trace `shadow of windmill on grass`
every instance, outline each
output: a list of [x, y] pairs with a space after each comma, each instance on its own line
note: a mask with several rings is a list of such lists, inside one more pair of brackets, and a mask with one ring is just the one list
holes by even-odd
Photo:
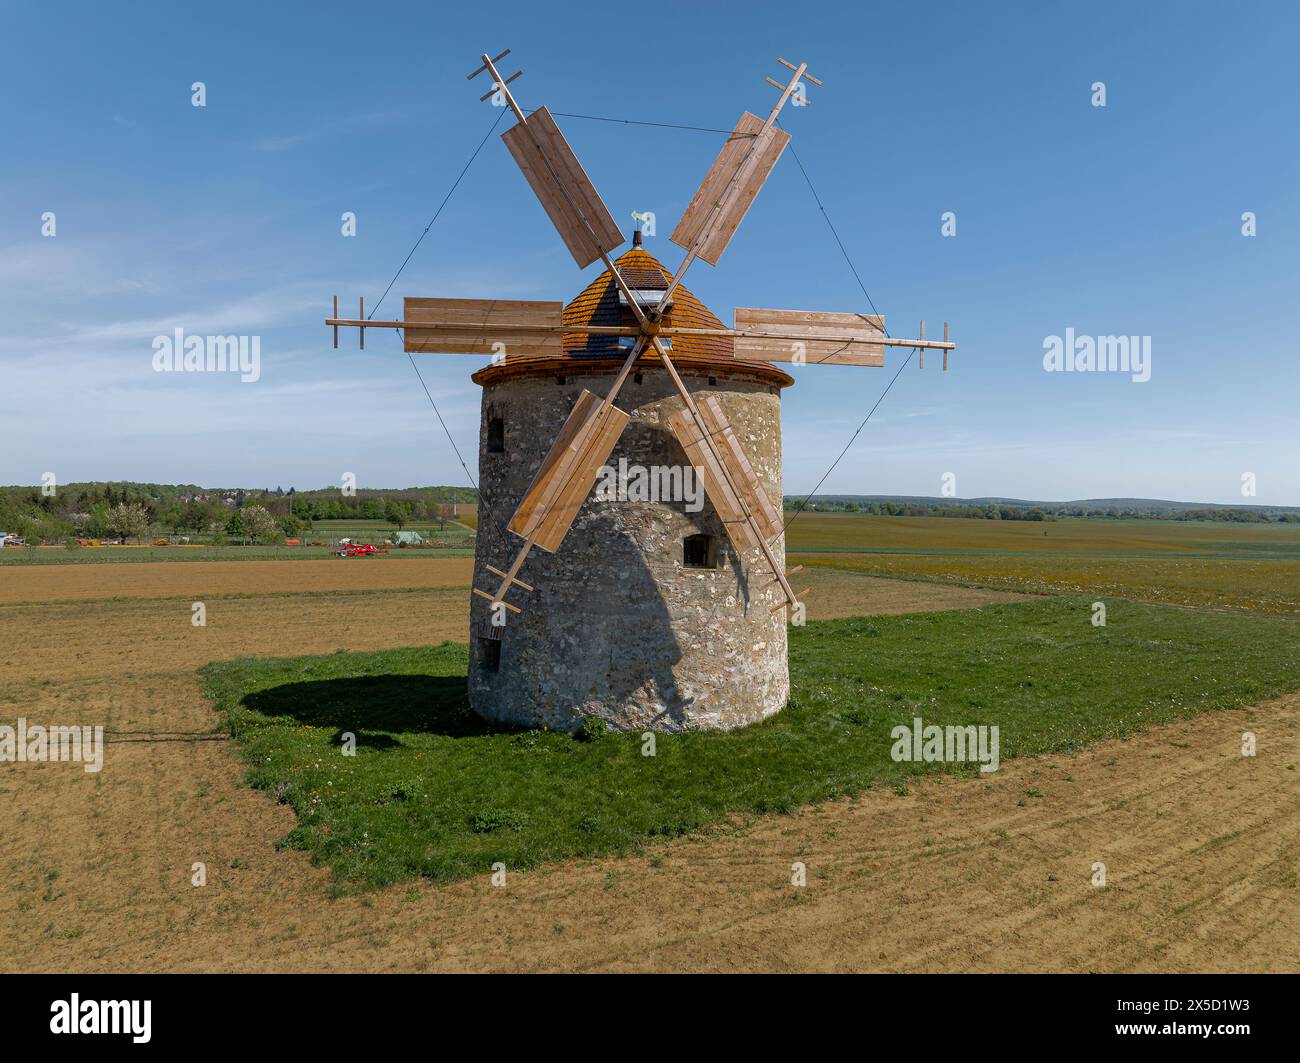
[[475, 737], [516, 731], [522, 728], [494, 723], [476, 715], [468, 705], [465, 676], [434, 676], [418, 674], [397, 674], [349, 677], [289, 683], [248, 694], [241, 700], [244, 708], [268, 717], [288, 717], [308, 726], [336, 729], [335, 742], [339, 742], [346, 731], [356, 735], [356, 745], [379, 749], [396, 747], [401, 745], [389, 733], [423, 733], [455, 738]]

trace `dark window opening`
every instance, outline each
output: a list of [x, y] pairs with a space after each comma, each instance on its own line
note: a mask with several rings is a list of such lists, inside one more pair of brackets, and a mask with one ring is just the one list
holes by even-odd
[[501, 642], [497, 639], [479, 637], [480, 663], [482, 670], [496, 672], [500, 670]]
[[643, 384], [643, 373], [634, 373], [634, 384]]
[[717, 378], [711, 375], [708, 379], [708, 386], [717, 386]]
[[560, 386], [564, 386], [567, 382], [566, 376], [556, 376], [556, 384]]
[[717, 562], [716, 549], [713, 536], [704, 534], [686, 536], [683, 540], [683, 563], [685, 568], [715, 568]]
[[487, 453], [501, 453], [505, 452], [504, 431], [504, 417], [489, 417], [487, 431]]

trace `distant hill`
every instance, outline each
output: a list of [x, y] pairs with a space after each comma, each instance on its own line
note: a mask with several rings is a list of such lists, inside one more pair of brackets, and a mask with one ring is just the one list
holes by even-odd
[[[1103, 498], [1066, 501], [1043, 501], [1001, 497], [949, 498], [935, 496], [851, 495], [814, 495], [808, 502], [808, 509], [869, 513], [875, 515], [986, 517], [997, 519], [1053, 519], [1062, 517], [1148, 519], [1215, 520], [1246, 522], [1300, 522], [1300, 507], [1194, 502], [1139, 498]], [[801, 496], [785, 496], [785, 507], [793, 509], [805, 501]]]

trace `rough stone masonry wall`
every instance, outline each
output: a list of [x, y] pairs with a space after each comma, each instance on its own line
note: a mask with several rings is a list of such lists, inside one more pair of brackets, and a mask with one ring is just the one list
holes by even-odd
[[[783, 598], [760, 551], [751, 552], [743, 571], [709, 500], [698, 513], [687, 513], [685, 502], [596, 501], [593, 491], [555, 555], [534, 548], [519, 575], [536, 590], [512, 589], [506, 600], [523, 608], [500, 629], [500, 667], [496, 672], [484, 667], [484, 636], [490, 634], [490, 603], [475, 596], [471, 608], [469, 695], [474, 710], [491, 719], [573, 731], [594, 714], [618, 730], [726, 729], [754, 722], [781, 710], [789, 696], [786, 613], [770, 611]], [[583, 388], [604, 395], [611, 376], [512, 378], [484, 387], [479, 459], [481, 500], [475, 562], [475, 586], [492, 592], [500, 581], [483, 566], [506, 570], [523, 541], [504, 529]], [[734, 371], [715, 385], [679, 366], [690, 390], [717, 395], [760, 481], [779, 508], [781, 496], [780, 392], [757, 375]], [[608, 463], [617, 470], [619, 457], [643, 466], [687, 465], [687, 459], [666, 421], [684, 405], [663, 370], [647, 367], [639, 383], [629, 376], [617, 404], [632, 416]], [[714, 536], [719, 565], [710, 571], [683, 567], [683, 537], [701, 533]], [[487, 453], [487, 423], [492, 416], [504, 418], [504, 453]], [[773, 551], [784, 565], [784, 543]]]

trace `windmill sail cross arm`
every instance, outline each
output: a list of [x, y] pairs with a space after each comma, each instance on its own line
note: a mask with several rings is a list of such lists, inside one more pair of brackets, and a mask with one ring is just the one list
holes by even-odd
[[735, 308], [735, 329], [727, 331], [733, 338], [736, 358], [804, 364], [841, 364], [874, 367], [883, 367], [885, 347], [936, 349], [943, 351], [945, 370], [948, 355], [957, 345], [949, 339], [949, 325], [945, 322], [943, 340], [926, 340], [922, 321], [920, 338], [890, 337], [885, 331], [883, 315], [746, 308]]
[[546, 107], [542, 107], [502, 135], [502, 139], [579, 267], [584, 268], [623, 243], [625, 238]]
[[356, 318], [338, 317], [336, 296], [334, 316], [325, 318], [325, 324], [336, 331], [340, 328], [403, 330], [404, 349], [407, 353], [484, 355], [511, 360], [536, 357], [561, 357], [564, 353], [564, 336], [569, 333], [612, 336], [640, 334], [636, 327], [564, 323], [562, 302], [556, 301], [406, 297], [402, 320], [382, 320], [364, 317], [364, 308]]
[[[756, 534], [770, 541], [778, 537], [782, 531], [780, 515], [758, 479], [716, 396], [706, 395], [697, 401], [698, 421], [686, 407], [670, 417], [668, 423], [693, 465], [700, 470], [705, 489], [733, 544], [742, 555], [757, 544]], [[705, 444], [704, 434], [709, 435], [715, 443], [717, 455]]]
[[744, 556], [757, 545], [741, 504], [719, 462], [705, 443], [704, 436], [707, 429], [700, 425], [688, 410], [684, 408], [668, 418], [669, 428], [677, 438], [691, 464], [696, 470], [714, 510], [738, 556]]
[[744, 112], [669, 239], [689, 252], [677, 279], [697, 256], [715, 266], [789, 142], [789, 134], [776, 127], [776, 119], [804, 77], [818, 86], [820, 81], [808, 74], [806, 62], [797, 65], [778, 59], [794, 73], [784, 86], [770, 78], [765, 79], [782, 92], [766, 121], [749, 112]]
[[794, 74], [765, 123], [746, 111], [672, 237], [689, 253], [652, 311], [641, 308], [635, 291], [607, 253], [622, 244], [621, 234], [546, 107], [526, 117], [507, 88], [513, 77], [503, 82], [488, 55], [471, 77], [487, 69], [502, 100], [515, 112], [519, 123], [502, 138], [581, 269], [601, 257], [636, 321], [640, 335], [603, 402], [586, 392], [573, 409], [508, 527], [526, 540], [499, 587], [494, 604], [509, 589], [532, 546], [557, 550], [629, 418], [612, 403], [647, 340], [652, 343], [686, 403], [685, 415], [674, 422], [674, 432], [706, 471], [706, 489], [722, 516], [727, 533], [741, 554], [755, 545], [762, 549], [791, 606], [797, 602], [768, 540], [780, 535], [780, 516], [766, 496], [718, 404], [697, 405], [679, 377], [660, 337], [661, 319], [692, 260], [698, 256], [715, 265], [789, 141], [788, 134], [775, 128], [775, 119], [806, 71], [806, 63], [792, 68]]
[[516, 116], [517, 124], [502, 135], [502, 139], [579, 267], [584, 268], [623, 243], [623, 235], [548, 109], [544, 106], [526, 116], [508, 86], [521, 75], [522, 70], [503, 80], [495, 65], [496, 61], [510, 53], [508, 49], [494, 59], [485, 53], [480, 56], [481, 64], [467, 76], [470, 81], [485, 71], [492, 77], [492, 89], [479, 99], [496, 98], [493, 105], [508, 105]]
[[414, 353], [448, 353], [517, 356], [562, 356], [563, 304], [557, 301], [488, 300], [407, 297], [404, 301], [404, 350]]
[[783, 533], [781, 514], [759, 481], [758, 476], [739, 441], [716, 396], [705, 395], [697, 405], [706, 424], [712, 423], [723, 463], [732, 475], [732, 480], [754, 519], [757, 532], [770, 542]]
[[549, 552], [557, 550], [631, 417], [626, 412], [602, 400], [589, 390], [584, 390], [570, 413], [508, 526], [510, 531]]
[[769, 125], [753, 113], [745, 112], [722, 148], [670, 237], [671, 241], [711, 265], [716, 265], [789, 141], [789, 134]]
[[[750, 542], [756, 543], [767, 561], [786, 598], [774, 611], [799, 603], [769, 539], [775, 540], [784, 529], [778, 526], [779, 518], [749, 465], [719, 404], [706, 395], [698, 404], [686, 388], [656, 336], [654, 340], [662, 361], [684, 402], [685, 409], [670, 420], [670, 426], [702, 474], [706, 490], [739, 554], [743, 556]], [[766, 510], [771, 510], [773, 535], [769, 535], [764, 523], [768, 518]]]
[[877, 367], [884, 366], [884, 317], [879, 315], [767, 309], [738, 307], [734, 314], [735, 332], [734, 349], [736, 358], [770, 361], [844, 364]]

